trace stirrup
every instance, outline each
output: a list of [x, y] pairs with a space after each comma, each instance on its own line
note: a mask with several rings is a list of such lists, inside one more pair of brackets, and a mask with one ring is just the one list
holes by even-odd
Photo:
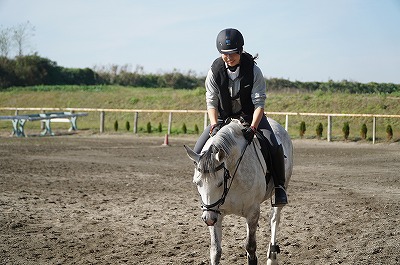
[[274, 198], [274, 202], [271, 198], [271, 203], [273, 207], [281, 207], [285, 206], [288, 202], [287, 199], [287, 195], [285, 190], [283, 186], [279, 185], [280, 186], [275, 187], [275, 195], [273, 196]]

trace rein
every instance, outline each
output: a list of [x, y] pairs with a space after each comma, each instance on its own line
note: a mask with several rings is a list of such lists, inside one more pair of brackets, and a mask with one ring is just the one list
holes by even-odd
[[[246, 145], [236, 165], [236, 167], [233, 175], [231, 176], [228, 169], [225, 167], [225, 163], [222, 163], [214, 169], [214, 173], [222, 169], [224, 169], [224, 190], [221, 196], [221, 198], [214, 203], [210, 204], [205, 204], [201, 199], [201, 207], [203, 211], [211, 211], [220, 214], [222, 213], [217, 209], [218, 210], [214, 209], [211, 208], [218, 207], [218, 208], [222, 205], [223, 205], [233, 182], [239, 166], [241, 162], [248, 145], [246, 143]], [[202, 173], [210, 173], [210, 170], [203, 170]], [[228, 184], [228, 180], [231, 178], [229, 185]]]

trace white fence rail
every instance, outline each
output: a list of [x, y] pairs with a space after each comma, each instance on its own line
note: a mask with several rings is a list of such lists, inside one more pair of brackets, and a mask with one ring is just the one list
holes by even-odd
[[[168, 130], [169, 135], [171, 132], [173, 113], [195, 113], [204, 114], [204, 127], [206, 127], [208, 123], [208, 116], [207, 111], [203, 110], [154, 110], [132, 109], [113, 109], [91, 108], [27, 108], [5, 107], [0, 107], [0, 110], [7, 111], [14, 111], [17, 116], [19, 111], [38, 111], [42, 112], [49, 111], [68, 111], [75, 112], [73, 111], [86, 112], [100, 112], [100, 133], [104, 133], [105, 113], [108, 112], [135, 113], [133, 132], [137, 134], [138, 114], [141, 113], [169, 113]], [[324, 113], [312, 113], [290, 112], [266, 112], [267, 115], [281, 115], [285, 116], [285, 129], [288, 130], [289, 122], [289, 116], [322, 116], [327, 118], [328, 127], [327, 130], [327, 141], [332, 141], [332, 117], [363, 117], [372, 118], [373, 122], [372, 140], [374, 144], [376, 141], [376, 118], [400, 118], [400, 115], [369, 114], [346, 114]]]

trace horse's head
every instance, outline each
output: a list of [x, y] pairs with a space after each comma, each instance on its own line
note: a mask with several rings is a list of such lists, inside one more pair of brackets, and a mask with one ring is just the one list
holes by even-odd
[[195, 165], [195, 170], [193, 178], [193, 181], [197, 186], [198, 191], [201, 197], [203, 214], [202, 219], [210, 226], [214, 225], [216, 222], [220, 213], [220, 206], [224, 204], [227, 195], [229, 190], [230, 176], [228, 169], [227, 157], [232, 153], [235, 145], [237, 145], [237, 138], [244, 144], [239, 126], [238, 133], [231, 129], [223, 127], [214, 137], [207, 142], [201, 154], [196, 153], [188, 147], [185, 146], [188, 155]]
[[195, 173], [194, 171], [193, 181], [196, 185], [201, 198], [202, 203], [201, 205], [203, 212], [202, 218], [206, 223], [207, 225], [211, 226], [215, 224], [220, 213], [219, 208], [224, 202], [226, 196], [225, 192], [227, 180], [227, 173], [229, 177], [229, 172], [226, 170], [224, 162], [225, 154], [223, 150], [215, 150], [213, 146], [201, 155], [196, 153], [188, 147], [185, 146], [188, 155], [191, 160], [194, 161], [195, 167]]

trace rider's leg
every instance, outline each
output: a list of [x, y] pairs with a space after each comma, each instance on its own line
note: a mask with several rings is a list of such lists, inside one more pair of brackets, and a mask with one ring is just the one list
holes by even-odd
[[275, 188], [275, 201], [273, 204], [273, 206], [279, 207], [283, 206], [287, 204], [287, 196], [285, 188], [285, 171], [284, 154], [282, 145], [280, 144], [274, 157], [273, 161], [274, 169], [276, 177], [274, 178]]
[[207, 126], [197, 141], [193, 150], [195, 153], [200, 154], [202, 149], [209, 138], [209, 136], [211, 125]]
[[278, 142], [272, 129], [266, 117], [263, 117], [260, 123], [258, 128], [262, 131], [264, 135], [267, 139], [267, 143], [268, 145], [273, 168], [272, 173], [275, 189], [275, 200], [272, 204], [276, 207], [281, 207], [287, 204], [287, 196], [285, 188], [285, 171], [284, 154], [282, 145]]

